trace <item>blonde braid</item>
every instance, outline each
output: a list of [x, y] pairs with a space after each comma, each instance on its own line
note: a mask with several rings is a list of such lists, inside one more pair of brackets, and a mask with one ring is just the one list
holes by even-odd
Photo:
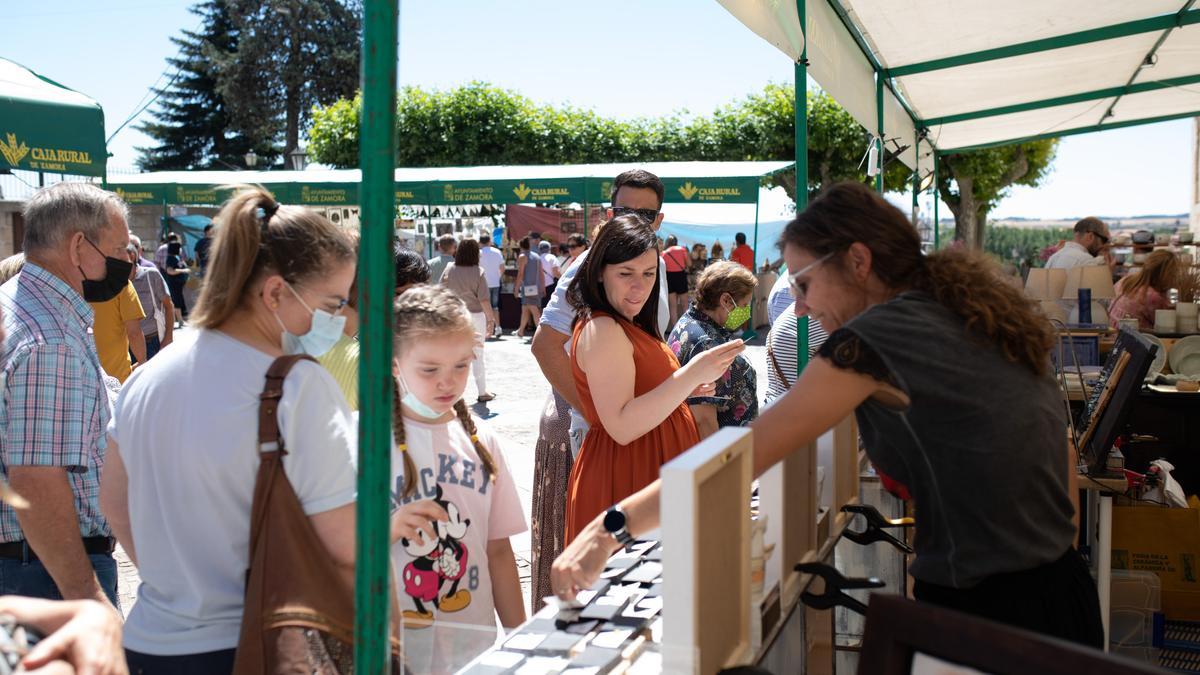
[[477, 429], [470, 413], [463, 399], [460, 398], [454, 405], [454, 409], [460, 422], [471, 439], [477, 454], [484, 467], [489, 473], [491, 482], [496, 480], [497, 470], [494, 459], [484, 445], [478, 438]]
[[405, 481], [403, 497], [408, 498], [415, 490], [417, 470], [406, 443], [405, 426], [402, 413], [401, 395], [397, 378], [392, 378], [394, 400], [393, 419], [393, 425], [396, 447], [402, 456], [404, 463], [404, 473]]

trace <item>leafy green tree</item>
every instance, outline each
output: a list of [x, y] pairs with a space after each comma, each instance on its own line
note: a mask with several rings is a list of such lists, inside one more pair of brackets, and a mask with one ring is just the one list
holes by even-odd
[[360, 59], [361, 3], [356, 0], [226, 0], [240, 37], [237, 48], [218, 62], [218, 90], [229, 107], [234, 128], [251, 138], [276, 141], [281, 133], [285, 153], [298, 147], [301, 132], [308, 123], [313, 106], [329, 104], [354, 94], [358, 84]]
[[1058, 139], [1041, 140], [961, 153], [953, 153], [942, 157], [940, 165], [946, 169], [939, 172], [938, 192], [942, 200], [954, 213], [956, 225], [955, 238], [971, 248], [980, 249], [984, 246], [987, 215], [1008, 193], [1012, 185], [1038, 186], [1049, 174], [1057, 148]]
[[192, 7], [190, 11], [201, 18], [201, 28], [196, 31], [184, 30], [182, 36], [170, 38], [179, 48], [178, 56], [167, 59], [169, 63], [178, 73], [165, 87], [155, 90], [160, 99], [151, 114], [155, 118], [136, 127], [156, 142], [156, 146], [140, 148], [137, 163], [141, 169], [149, 171], [241, 167], [244, 155], [253, 145], [244, 135], [229, 132], [229, 112], [221, 96], [217, 93], [218, 61], [236, 49], [238, 36], [226, 3], [222, 0], [207, 0]]
[[[773, 84], [758, 92], [716, 110], [711, 116], [699, 116], [688, 120], [679, 115], [618, 121], [576, 108], [538, 105], [517, 93], [476, 82], [449, 91], [430, 91], [412, 86], [401, 91], [397, 103], [398, 166], [430, 166], [508, 164], [548, 164], [633, 161], [793, 160], [794, 156], [794, 103], [791, 86]], [[842, 180], [867, 180], [861, 161], [871, 136], [826, 93], [809, 92], [809, 191]], [[360, 98], [356, 96], [314, 109], [309, 149], [318, 161], [340, 167], [356, 166]], [[890, 190], [905, 189], [911, 172], [896, 161], [885, 172], [885, 186]], [[773, 178], [794, 193], [795, 172]]]

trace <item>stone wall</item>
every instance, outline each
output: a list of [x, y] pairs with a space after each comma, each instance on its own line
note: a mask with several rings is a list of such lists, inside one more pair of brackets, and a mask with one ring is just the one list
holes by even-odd
[[14, 242], [14, 214], [19, 214], [23, 205], [23, 201], [0, 201], [0, 259], [7, 257], [16, 252], [19, 242]]

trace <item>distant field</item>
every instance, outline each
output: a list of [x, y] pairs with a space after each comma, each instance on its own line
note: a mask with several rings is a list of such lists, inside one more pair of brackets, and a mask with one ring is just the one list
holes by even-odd
[[[1124, 230], [1130, 230], [1187, 229], [1189, 218], [1187, 214], [1159, 215], [1128, 217], [1112, 217], [1098, 216], [1107, 223], [1111, 231]], [[988, 225], [1023, 228], [1072, 228], [1077, 219], [1038, 219], [1008, 218], [1006, 219], [989, 219]], [[953, 221], [942, 218], [943, 223], [948, 222], [953, 227]]]

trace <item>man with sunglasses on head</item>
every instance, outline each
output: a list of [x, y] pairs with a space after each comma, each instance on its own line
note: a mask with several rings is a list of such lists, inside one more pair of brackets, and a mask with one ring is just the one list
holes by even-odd
[[1085, 266], [1109, 264], [1107, 254], [1110, 235], [1107, 225], [1098, 218], [1090, 216], [1078, 221], [1074, 227], [1074, 240], [1066, 242], [1062, 248], [1048, 259], [1046, 267], [1053, 269], [1068, 269]]
[[[539, 608], [543, 597], [553, 593], [549, 585], [549, 569], [561, 549], [566, 510], [566, 490], [571, 466], [587, 431], [587, 424], [578, 410], [579, 404], [568, 352], [576, 310], [566, 302], [566, 292], [589, 251], [585, 249], [579, 251], [562, 275], [548, 304], [543, 311], [532, 345], [532, 351], [544, 375], [554, 389], [551, 395], [553, 405], [547, 405], [541, 422], [535, 454], [535, 489], [533, 510], [532, 545], [534, 564], [532, 596], [535, 610]], [[661, 211], [665, 191], [662, 181], [652, 173], [637, 169], [621, 173], [614, 179], [611, 190], [611, 207], [607, 211], [607, 220], [623, 215], [635, 214], [657, 231], [663, 219]], [[670, 330], [665, 265], [659, 257], [658, 331], [663, 334]]]

